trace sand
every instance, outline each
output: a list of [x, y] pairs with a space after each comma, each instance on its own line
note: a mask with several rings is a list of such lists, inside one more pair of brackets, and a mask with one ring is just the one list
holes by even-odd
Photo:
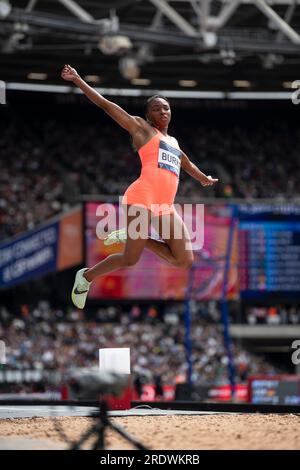
[[[112, 418], [112, 422], [117, 423], [133, 436], [137, 437], [147, 448], [155, 450], [184, 449], [197, 450], [245, 449], [254, 450], [274, 450], [278, 449], [295, 450], [300, 450], [300, 415], [291, 414], [287, 415], [239, 414], [216, 414], [212, 415], [191, 415], [124, 417]], [[15, 441], [17, 449], [21, 438], [25, 439], [25, 447], [27, 438], [34, 439], [33, 443], [40, 442], [40, 449], [46, 441], [50, 448], [61, 447], [66, 444], [65, 439], [60, 436], [55, 428], [52, 419], [36, 417], [37, 418], [5, 419], [0, 419], [0, 448], [6, 448], [1, 443], [9, 440], [11, 447]], [[70, 440], [76, 440], [91, 426], [91, 419], [80, 417], [59, 417], [55, 418]], [[106, 449], [133, 449], [121, 437], [109, 430], [106, 434]]]

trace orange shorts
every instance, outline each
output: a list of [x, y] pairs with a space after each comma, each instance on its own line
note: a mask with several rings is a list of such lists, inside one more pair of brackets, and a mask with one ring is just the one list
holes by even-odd
[[175, 212], [174, 204], [174, 200], [177, 189], [177, 178], [168, 171], [157, 169], [161, 172], [166, 173], [165, 178], [155, 178], [155, 175], [152, 176], [151, 181], [143, 175], [129, 186], [124, 195], [122, 200], [122, 204], [127, 205], [132, 205], [145, 208], [150, 211], [155, 216], [171, 214]]

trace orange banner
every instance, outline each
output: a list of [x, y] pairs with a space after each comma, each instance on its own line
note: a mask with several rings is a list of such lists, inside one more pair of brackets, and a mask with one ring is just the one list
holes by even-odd
[[83, 245], [82, 222], [82, 210], [78, 209], [62, 218], [59, 223], [59, 240], [57, 264], [57, 269], [61, 270], [81, 264], [83, 260]]

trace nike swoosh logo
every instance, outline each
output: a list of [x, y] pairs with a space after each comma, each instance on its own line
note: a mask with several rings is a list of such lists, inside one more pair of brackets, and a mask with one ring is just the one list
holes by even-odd
[[83, 294], [88, 292], [88, 290], [82, 291], [78, 291], [78, 290], [76, 287], [74, 290], [74, 294], [78, 295]]

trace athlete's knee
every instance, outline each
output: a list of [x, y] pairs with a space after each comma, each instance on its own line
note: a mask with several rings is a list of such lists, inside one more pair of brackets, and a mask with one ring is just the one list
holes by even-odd
[[140, 254], [138, 255], [123, 255], [122, 262], [123, 267], [128, 267], [133, 266], [138, 262], [140, 258]]
[[184, 257], [182, 258], [177, 260], [177, 265], [178, 267], [188, 269], [192, 267], [194, 260], [194, 258], [193, 253], [189, 253]]

